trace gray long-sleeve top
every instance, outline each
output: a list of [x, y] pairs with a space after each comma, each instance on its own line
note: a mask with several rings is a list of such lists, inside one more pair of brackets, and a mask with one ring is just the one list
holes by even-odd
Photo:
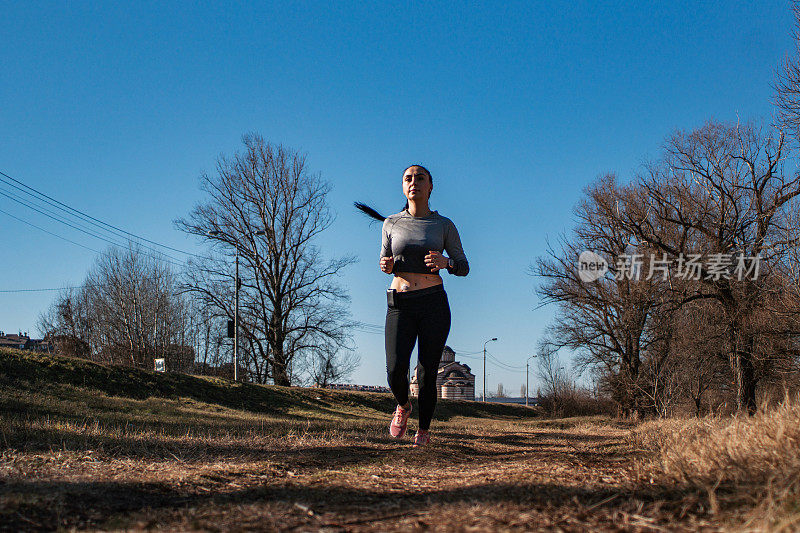
[[466, 276], [469, 271], [469, 265], [463, 250], [458, 231], [451, 220], [435, 211], [424, 217], [413, 217], [407, 210], [386, 217], [383, 223], [381, 257], [394, 256], [394, 265], [392, 273], [403, 272], [438, 274], [425, 264], [424, 257], [432, 250], [441, 251], [446, 250], [448, 257], [453, 259], [455, 266], [447, 269], [449, 273], [458, 276]]

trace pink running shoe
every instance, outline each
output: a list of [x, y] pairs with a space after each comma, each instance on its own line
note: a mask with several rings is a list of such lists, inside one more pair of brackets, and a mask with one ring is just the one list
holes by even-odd
[[408, 419], [411, 413], [412, 409], [410, 406], [406, 411], [402, 406], [398, 405], [396, 409], [390, 425], [390, 435], [395, 438], [402, 438], [406, 432]]
[[430, 439], [429, 431], [422, 430], [418, 430], [415, 436], [414, 440], [413, 447], [418, 447], [427, 445], [429, 443]]

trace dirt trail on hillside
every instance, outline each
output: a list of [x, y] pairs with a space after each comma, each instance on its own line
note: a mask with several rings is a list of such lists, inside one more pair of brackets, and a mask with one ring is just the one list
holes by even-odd
[[431, 530], [436, 531], [598, 530], [611, 531], [713, 530], [697, 507], [669, 489], [651, 483], [637, 471], [635, 451], [629, 441], [630, 428], [622, 423], [519, 423], [508, 421], [464, 419], [432, 427], [432, 443], [426, 448], [411, 448], [412, 431], [401, 441], [392, 440], [383, 427], [373, 423], [361, 430], [337, 431], [333, 421], [328, 430], [310, 422], [306, 428], [279, 437], [177, 438], [154, 447], [144, 436], [139, 448], [119, 437], [100, 435], [81, 449], [27, 451], [6, 449], [0, 461], [0, 529], [9, 531], [63, 528], [92, 529], [351, 531]]

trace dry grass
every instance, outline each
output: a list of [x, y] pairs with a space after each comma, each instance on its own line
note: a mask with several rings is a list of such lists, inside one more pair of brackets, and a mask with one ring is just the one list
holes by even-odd
[[776, 407], [762, 408], [756, 416], [723, 416], [653, 421], [642, 424], [633, 435], [633, 441], [649, 453], [642, 464], [643, 473], [660, 482], [682, 487], [706, 502], [711, 514], [723, 516], [727, 527], [733, 530], [797, 531], [800, 527], [800, 402], [786, 399]]
[[[775, 473], [796, 464], [781, 457], [795, 450], [798, 411], [784, 405], [781, 427], [758, 419], [752, 423], [719, 420], [654, 422], [640, 425], [598, 416], [551, 420], [539, 419], [534, 411], [518, 407], [442, 401], [432, 428], [433, 444], [420, 450], [410, 447], [415, 415], [408, 436], [400, 442], [388, 437], [387, 425], [393, 405], [386, 395], [234, 385], [226, 382], [125, 371], [125, 376], [76, 360], [48, 360], [0, 351], [0, 530], [166, 530], [397, 531], [402, 530], [481, 531], [555, 530], [560, 531], [713, 531], [743, 523], [758, 527], [755, 516], [789, 518], [781, 491], [790, 486], [790, 476]], [[743, 460], [759, 464], [760, 486], [776, 505], [765, 506], [759, 495], [734, 500], [735, 493], [724, 493], [726, 480], [745, 485], [753, 472], [735, 467]], [[737, 434], [759, 444], [762, 455], [747, 454], [747, 446], [725, 444]], [[702, 487], [715, 485], [718, 470], [727, 476], [711, 493]], [[721, 446], [728, 446], [727, 459], [719, 459]], [[779, 435], [772, 446], [765, 432]], [[747, 505], [747, 516], [734, 505]], [[130, 376], [132, 386], [120, 388]]]

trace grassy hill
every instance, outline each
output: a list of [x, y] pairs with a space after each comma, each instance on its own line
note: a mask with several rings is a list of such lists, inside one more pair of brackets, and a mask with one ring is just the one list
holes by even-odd
[[[76, 358], [0, 349], [0, 436], [6, 446], [23, 450], [82, 449], [128, 451], [135, 454], [199, 456], [206, 445], [218, 437], [252, 434], [255, 430], [276, 438], [301, 432], [306, 436], [328, 434], [332, 429], [357, 434], [366, 430], [378, 434], [384, 431], [396, 403], [390, 394], [259, 385], [208, 377], [162, 373], [103, 365]], [[521, 406], [490, 404], [479, 402], [440, 400], [435, 420], [443, 422], [471, 417], [499, 420], [520, 420], [536, 417], [536, 411]], [[187, 442], [186, 435], [204, 436], [199, 442]]]
[[[140, 401], [159, 399], [171, 402], [191, 400], [212, 410], [222, 407], [250, 413], [269, 414], [292, 418], [320, 418], [372, 414], [385, 418], [392, 412], [396, 404], [390, 394], [239, 383], [220, 378], [164, 373], [104, 365], [81, 359], [0, 348], [0, 414], [9, 415], [46, 407], [41, 402], [25, 403], [15, 399], [21, 394], [32, 393], [38, 396], [51, 396], [53, 401], [63, 398], [85, 398], [91, 410], [60, 414], [87, 416], [96, 409], [103, 410], [103, 399], [107, 400], [106, 407], [113, 408], [120, 405], [120, 400]], [[447, 419], [453, 416], [525, 418], [535, 416], [535, 411], [521, 406], [464, 401], [438, 400], [437, 419]]]

